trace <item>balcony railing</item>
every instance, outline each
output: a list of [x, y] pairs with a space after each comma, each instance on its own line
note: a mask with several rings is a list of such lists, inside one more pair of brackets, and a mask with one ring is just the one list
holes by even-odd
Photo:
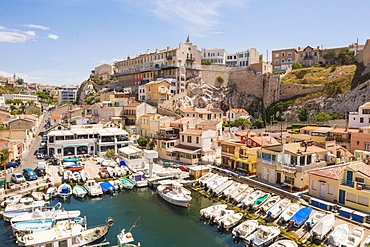
[[350, 180], [341, 179], [340, 181], [340, 185], [348, 186], [349, 187], [354, 188], [355, 182]]

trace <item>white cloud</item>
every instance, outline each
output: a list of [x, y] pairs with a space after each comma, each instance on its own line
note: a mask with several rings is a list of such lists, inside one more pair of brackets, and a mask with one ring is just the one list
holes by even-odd
[[29, 40], [34, 38], [36, 35], [37, 34], [33, 31], [23, 31], [15, 29], [9, 29], [2, 26], [0, 26], [0, 42], [17, 43], [23, 43]]
[[181, 27], [186, 32], [199, 35], [206, 35], [218, 28], [222, 24], [221, 20], [223, 8], [234, 5], [239, 7], [245, 4], [247, 0], [184, 0], [180, 1], [176, 0], [155, 0], [154, 4], [155, 4], [153, 12], [156, 16], [173, 24]]
[[48, 38], [55, 40], [59, 39], [59, 36], [58, 36], [54, 34], [50, 34], [49, 33]]
[[49, 30], [50, 28], [45, 26], [32, 24], [24, 24], [26, 25], [21, 25], [25, 27], [38, 29], [45, 30]]

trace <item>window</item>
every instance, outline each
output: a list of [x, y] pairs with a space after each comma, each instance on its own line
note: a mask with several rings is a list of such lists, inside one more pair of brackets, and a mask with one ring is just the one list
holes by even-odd
[[349, 201], [357, 203], [356, 202], [356, 195], [355, 194], [347, 193], [347, 199], [345, 200]]
[[67, 240], [62, 240], [64, 241], [59, 241], [58, 243], [58, 247], [68, 247], [67, 242]]
[[303, 57], [303, 53], [302, 54], [301, 52], [300, 57]]
[[192, 137], [191, 136], [187, 136], [187, 142], [190, 143], [192, 142]]
[[360, 145], [360, 142], [358, 141], [356, 141], [356, 145]]
[[53, 243], [48, 243], [44, 246], [47, 247], [52, 247]]
[[370, 142], [364, 142], [364, 150], [366, 151], [370, 151]]
[[360, 123], [364, 123], [364, 118], [362, 116], [360, 119]]
[[199, 141], [199, 137], [196, 137], [196, 142], [198, 145]]
[[369, 206], [369, 198], [360, 196], [358, 196], [358, 203], [362, 205]]
[[182, 142], [184, 142], [184, 135], [180, 136], [182, 137]]
[[281, 63], [285, 63], [285, 60], [283, 59], [282, 58]]
[[287, 53], [287, 56], [292, 56], [292, 53], [288, 52], [290, 53]]
[[272, 155], [272, 161], [276, 161], [276, 155]]
[[312, 188], [313, 190], [317, 190], [317, 181], [312, 181]]
[[277, 58], [275, 61], [275, 64], [279, 64], [279, 60]]
[[279, 57], [279, 54], [275, 54], [275, 57]]
[[333, 185], [328, 185], [328, 194], [333, 195], [334, 188]]
[[294, 185], [294, 178], [285, 176], [285, 181], [284, 182], [291, 185]]
[[283, 58], [285, 56], [285, 52], [282, 52], [281, 55]]

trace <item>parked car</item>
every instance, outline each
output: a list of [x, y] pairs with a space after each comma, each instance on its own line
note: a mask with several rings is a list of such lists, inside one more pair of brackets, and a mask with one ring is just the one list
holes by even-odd
[[34, 169], [34, 171], [37, 175], [38, 177], [42, 177], [46, 175], [46, 173], [45, 169], [38, 167]]
[[26, 168], [24, 169], [23, 170], [23, 175], [27, 181], [32, 180], [36, 180], [38, 176], [37, 175], [31, 168]]
[[6, 165], [6, 168], [17, 167], [21, 164], [20, 163], [13, 161], [12, 162], [8, 162]]
[[11, 181], [13, 181], [15, 183], [20, 183], [25, 182], [25, 177], [20, 173], [13, 173], [11, 176]]

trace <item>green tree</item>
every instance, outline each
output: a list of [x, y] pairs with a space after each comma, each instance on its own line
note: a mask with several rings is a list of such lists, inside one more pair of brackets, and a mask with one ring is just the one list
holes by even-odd
[[149, 138], [144, 137], [140, 137], [137, 139], [137, 143], [138, 143], [140, 147], [145, 148], [147, 145], [149, 141]]
[[249, 127], [253, 125], [252, 124], [248, 119], [242, 118], [238, 118], [236, 119], [230, 123], [231, 127], [241, 127], [239, 128], [244, 129], [245, 127]]
[[147, 147], [149, 150], [153, 150], [154, 148], [157, 144], [156, 140], [154, 139], [150, 139], [150, 140], [147, 145]]
[[335, 120], [336, 119], [345, 119], [345, 117], [344, 113], [339, 112], [335, 112], [335, 110], [331, 115], [331, 119]]
[[7, 99], [5, 101], [6, 104], [13, 104], [15, 102], [13, 100]]
[[294, 70], [302, 68], [302, 64], [298, 63], [299, 62], [294, 62], [292, 65], [292, 69]]
[[3, 149], [1, 150], [0, 151], [0, 163], [1, 169], [4, 168], [4, 164], [7, 160], [8, 161], [10, 154], [11, 153], [9, 149]]
[[29, 109], [29, 114], [35, 114], [39, 116], [41, 115], [41, 110], [39, 109], [31, 109], [30, 111]]
[[24, 84], [24, 80], [21, 78], [20, 78], [16, 80], [16, 83], [20, 85], [23, 85]]
[[18, 104], [23, 104], [23, 101], [19, 99], [15, 99], [14, 101], [13, 99], [13, 103]]
[[327, 113], [323, 112], [321, 112], [317, 114], [312, 117], [312, 121], [319, 122], [328, 121], [326, 120], [331, 120], [331, 116]]
[[106, 156], [109, 158], [113, 158], [115, 154], [115, 150], [113, 149], [107, 149], [106, 152]]
[[219, 76], [216, 78], [218, 82], [222, 84], [223, 82], [224, 84], [224, 80], [225, 80], [222, 76]]
[[302, 121], [307, 121], [308, 119], [308, 114], [307, 109], [304, 108], [303, 110], [302, 108], [298, 115], [299, 120]]
[[258, 128], [263, 128], [264, 126], [264, 121], [263, 120], [259, 118], [260, 119], [256, 119], [254, 122], [254, 126], [256, 126]]
[[343, 48], [338, 55], [338, 63], [342, 64], [343, 65], [347, 65], [354, 64], [355, 61], [354, 56], [354, 51], [352, 51], [348, 48]]
[[329, 50], [325, 55], [324, 53], [323, 58], [327, 61], [331, 61], [331, 65], [332, 63], [333, 65], [338, 58], [338, 53], [335, 52], [335, 50]]

